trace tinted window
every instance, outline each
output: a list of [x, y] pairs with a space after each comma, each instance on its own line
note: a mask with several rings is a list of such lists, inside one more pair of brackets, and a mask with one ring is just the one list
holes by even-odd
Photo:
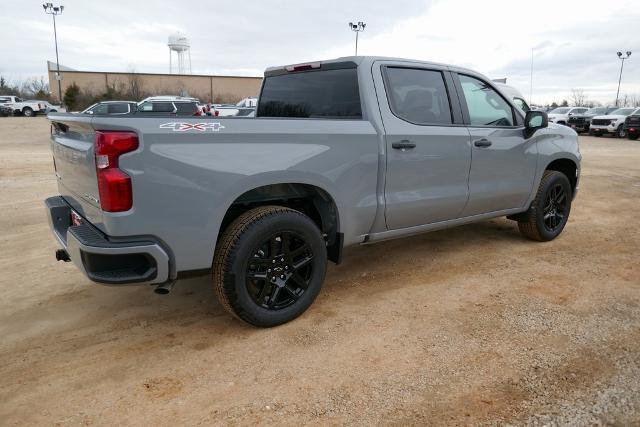
[[108, 108], [108, 113], [113, 114], [119, 114], [128, 113], [129, 111], [128, 104], [124, 103], [116, 103], [112, 104], [107, 104]]
[[139, 106], [139, 111], [144, 112], [158, 112], [171, 113], [175, 110], [172, 102], [145, 102]]
[[177, 109], [177, 113], [188, 114], [193, 114], [197, 111], [197, 107], [196, 103], [194, 103], [176, 102], [175, 104]]
[[108, 104], [99, 104], [90, 110], [95, 114], [107, 114], [108, 110]]
[[472, 77], [464, 75], [460, 75], [460, 80], [469, 113], [471, 125], [498, 126], [513, 126], [513, 112], [510, 105], [493, 89], [487, 83]]
[[391, 67], [386, 69], [386, 74], [388, 86], [387, 90], [391, 109], [395, 115], [404, 120], [417, 124], [451, 124], [452, 120], [448, 97], [442, 73], [438, 71]]
[[261, 117], [294, 117], [317, 118], [345, 118], [358, 119], [362, 117], [356, 68], [346, 69], [292, 73], [276, 76], [266, 77], [260, 97], [257, 115]]

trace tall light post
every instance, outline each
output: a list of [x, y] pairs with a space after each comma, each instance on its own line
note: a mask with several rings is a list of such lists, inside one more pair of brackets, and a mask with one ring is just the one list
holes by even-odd
[[358, 38], [359, 32], [364, 31], [365, 27], [366, 27], [366, 23], [360, 21], [357, 23], [349, 22], [349, 25], [350, 29], [356, 33], [355, 53], [356, 57], [358, 55], [357, 50], [358, 52]]
[[46, 13], [52, 15], [53, 19], [54, 29], [54, 34], [56, 57], [56, 67], [57, 65], [56, 79], [58, 83], [59, 99], [60, 104], [63, 104], [61, 85], [61, 77], [60, 72], [58, 51], [57, 38], [56, 20], [56, 16], [63, 13], [64, 6], [55, 6], [51, 3], [44, 3], [42, 6]]
[[617, 55], [622, 62], [620, 71], [618, 87], [617, 91], [616, 98], [615, 106], [618, 107], [618, 103], [619, 95], [621, 80], [622, 73], [623, 71], [624, 61], [629, 58], [632, 53], [631, 51], [626, 51], [626, 57], [625, 55], [624, 57], [622, 52], [618, 51]]

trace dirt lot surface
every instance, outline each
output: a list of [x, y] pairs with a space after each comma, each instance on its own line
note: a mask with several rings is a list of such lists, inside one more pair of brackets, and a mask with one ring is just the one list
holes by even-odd
[[49, 126], [45, 118], [0, 118], [0, 271], [0, 425], [133, 425], [290, 424], [549, 424], [640, 424], [640, 142], [607, 138], [580, 138], [584, 158], [581, 188], [565, 232], [557, 241], [541, 244], [522, 239], [514, 222], [501, 219], [350, 250], [343, 265], [330, 267], [323, 291], [308, 312], [292, 323], [268, 330], [254, 329], [230, 317], [215, 300], [208, 277], [180, 282], [169, 296], [156, 296], [149, 287], [108, 288], [89, 283], [72, 265], [54, 261], [56, 245], [46, 223], [42, 199], [57, 194], [48, 142]]

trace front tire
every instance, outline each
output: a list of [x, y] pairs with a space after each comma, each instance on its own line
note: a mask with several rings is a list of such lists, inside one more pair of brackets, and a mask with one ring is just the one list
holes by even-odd
[[213, 275], [214, 287], [221, 304], [234, 316], [254, 326], [271, 327], [291, 321], [303, 313], [315, 300], [324, 282], [327, 260], [326, 246], [320, 230], [310, 218], [300, 212], [280, 206], [263, 206], [251, 210], [241, 215], [228, 226], [218, 242], [213, 264]]
[[33, 109], [29, 107], [25, 107], [22, 111], [23, 115], [26, 117], [31, 117], [35, 116], [34, 110]]
[[524, 213], [522, 218], [518, 223], [519, 230], [521, 234], [530, 239], [538, 241], [549, 241], [555, 239], [563, 230], [567, 222], [570, 213], [572, 196], [572, 189], [568, 178], [562, 172], [546, 170], [545, 171], [535, 198], [531, 206], [528, 211]]
[[623, 125], [620, 125], [617, 129], [616, 133], [616, 137], [621, 138], [625, 138], [627, 133], [624, 129]]
[[639, 134], [635, 133], [633, 134], [629, 133], [628, 135], [628, 139], [631, 140], [637, 140], [639, 136]]

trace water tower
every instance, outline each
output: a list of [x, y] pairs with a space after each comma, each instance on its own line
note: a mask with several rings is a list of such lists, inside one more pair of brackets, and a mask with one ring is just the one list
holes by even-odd
[[185, 56], [188, 56], [188, 73], [191, 74], [190, 42], [185, 34], [180, 32], [175, 33], [170, 35], [168, 39], [168, 45], [170, 53], [170, 74], [173, 73], [173, 67], [172, 62], [173, 52], [175, 51], [177, 55], [177, 74], [186, 74]]

